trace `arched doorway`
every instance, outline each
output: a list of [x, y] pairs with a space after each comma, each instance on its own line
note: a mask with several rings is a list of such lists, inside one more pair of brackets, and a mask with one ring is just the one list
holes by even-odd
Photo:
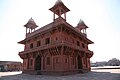
[[82, 69], [83, 68], [82, 63], [82, 59], [79, 55], [77, 61], [78, 59], [78, 69]]
[[38, 55], [35, 60], [35, 70], [41, 70], [41, 57]]

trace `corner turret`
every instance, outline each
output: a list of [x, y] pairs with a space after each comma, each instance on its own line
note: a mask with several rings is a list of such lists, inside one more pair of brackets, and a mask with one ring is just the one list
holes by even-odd
[[83, 33], [83, 35], [87, 36], [86, 28], [87, 30], [88, 26], [87, 27], [83, 20], [80, 19], [79, 23], [77, 24], [76, 29], [80, 31], [79, 32]]
[[[23, 26], [26, 27], [26, 37], [28, 33], [31, 33], [35, 31], [35, 27], [36, 29], [38, 27], [35, 22], [31, 17], [28, 22], [26, 22], [28, 23]], [[29, 30], [28, 31], [28, 29], [29, 29]]]

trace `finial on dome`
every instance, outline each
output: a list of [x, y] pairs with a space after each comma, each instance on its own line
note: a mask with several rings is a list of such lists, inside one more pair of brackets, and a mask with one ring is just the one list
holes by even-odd
[[34, 20], [32, 18], [32, 17], [28, 20], [34, 22]]
[[64, 3], [60, 0], [57, 0], [55, 4], [57, 4], [61, 2]]
[[80, 19], [79, 23], [83, 23], [84, 21]]

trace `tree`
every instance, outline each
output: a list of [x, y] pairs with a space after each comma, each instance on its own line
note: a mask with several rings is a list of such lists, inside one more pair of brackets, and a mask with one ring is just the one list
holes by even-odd
[[119, 66], [120, 64], [120, 60], [115, 58], [112, 58], [112, 59], [108, 61], [108, 65], [111, 66]]

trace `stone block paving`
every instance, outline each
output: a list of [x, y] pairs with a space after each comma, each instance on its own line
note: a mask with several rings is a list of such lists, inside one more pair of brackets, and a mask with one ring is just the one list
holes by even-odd
[[78, 74], [63, 76], [54, 76], [40, 75], [35, 75], [21, 74], [14, 75], [2, 76], [0, 79], [1, 80], [120, 80], [120, 72], [114, 73], [108, 71], [104, 72], [106, 71], [103, 72], [99, 71], [93, 71], [86, 73], [82, 74]]

